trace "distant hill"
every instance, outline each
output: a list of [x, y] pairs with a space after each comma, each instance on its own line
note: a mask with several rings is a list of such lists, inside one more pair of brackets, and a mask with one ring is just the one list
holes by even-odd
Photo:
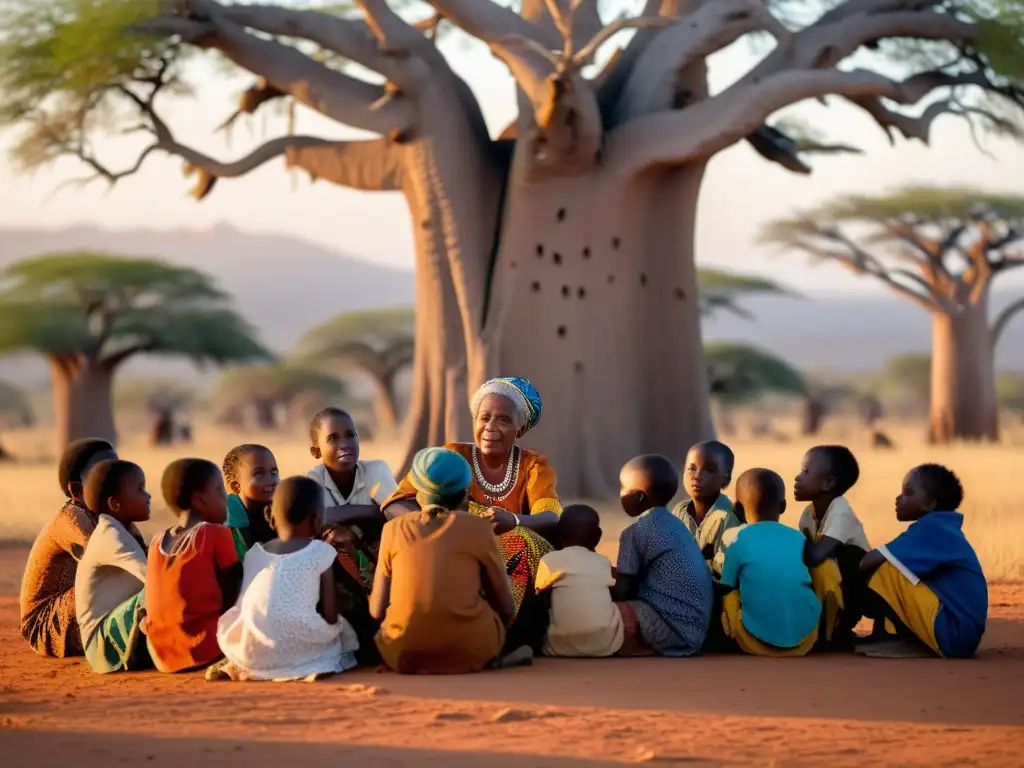
[[[85, 226], [56, 230], [0, 229], [0, 267], [27, 257], [53, 251], [87, 249], [157, 257], [214, 274], [223, 288], [233, 294], [239, 311], [259, 329], [265, 342], [275, 350], [286, 351], [306, 329], [341, 311], [412, 304], [414, 293], [413, 271], [383, 267], [346, 255], [341, 247], [336, 252], [290, 237], [249, 234], [223, 224], [204, 230], [179, 229], [111, 231]], [[852, 371], [873, 369], [895, 354], [928, 350], [930, 330], [929, 316], [907, 302], [887, 297], [807, 297], [801, 298], [752, 298], [743, 305], [757, 316], [753, 323], [724, 313], [704, 324], [705, 338], [746, 340], [774, 350], [800, 368]], [[1008, 330], [1000, 345], [998, 358], [1001, 369], [1024, 369], [1024, 314]], [[23, 357], [0, 358], [0, 377], [27, 383], [46, 378], [46, 366], [38, 359]], [[195, 375], [187, 364], [144, 358], [131, 364], [131, 375]], [[994, 309], [1007, 305], [1014, 294], [996, 295]]]

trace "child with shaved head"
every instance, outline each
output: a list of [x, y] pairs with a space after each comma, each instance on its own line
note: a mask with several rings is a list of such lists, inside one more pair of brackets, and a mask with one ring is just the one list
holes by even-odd
[[613, 603], [609, 589], [615, 582], [609, 560], [595, 551], [602, 534], [598, 512], [588, 505], [576, 504], [565, 507], [557, 524], [557, 538], [561, 548], [544, 556], [540, 561], [535, 587], [538, 592], [551, 590], [550, 623], [543, 648], [544, 655], [568, 657], [608, 657], [620, 649], [623, 639], [622, 615]]
[[790, 657], [807, 655], [817, 639], [821, 605], [813, 589], [810, 573], [804, 562], [805, 538], [800, 532], [778, 522], [786, 507], [786, 490], [780, 475], [766, 469], [750, 469], [740, 477], [736, 487], [737, 504], [747, 523], [726, 550], [721, 580], [723, 585], [733, 589], [724, 597], [721, 620], [724, 632], [744, 652], [756, 656]]
[[730, 483], [735, 460], [733, 451], [725, 444], [716, 440], [708, 440], [694, 444], [688, 451], [682, 476], [684, 489], [690, 498], [676, 505], [673, 512], [682, 521], [696, 541], [706, 561], [716, 576], [720, 574], [722, 560], [721, 555], [723, 534], [743, 523], [735, 514], [732, 502], [723, 491]]
[[678, 489], [678, 472], [666, 457], [652, 454], [640, 456], [628, 462], [620, 473], [620, 501], [627, 515], [637, 520], [621, 533], [614, 595], [623, 618], [623, 643], [617, 655], [629, 656], [640, 655], [691, 656], [700, 650], [707, 635], [712, 609], [712, 577], [696, 542], [685, 526], [667, 507]]

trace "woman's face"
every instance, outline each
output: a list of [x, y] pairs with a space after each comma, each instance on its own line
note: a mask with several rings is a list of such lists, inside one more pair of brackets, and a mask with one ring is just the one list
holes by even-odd
[[488, 394], [481, 400], [474, 424], [474, 438], [476, 446], [485, 456], [506, 457], [511, 451], [521, 426], [518, 422], [516, 410], [510, 400], [499, 394]]

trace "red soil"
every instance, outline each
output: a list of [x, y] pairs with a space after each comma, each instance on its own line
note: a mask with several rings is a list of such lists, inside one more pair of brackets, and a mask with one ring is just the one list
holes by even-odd
[[107, 766], [117, 763], [176, 766], [451, 766], [568, 767], [642, 762], [657, 765], [827, 765], [1018, 766], [1024, 735], [1024, 585], [993, 586], [989, 628], [979, 659], [963, 662], [923, 660], [890, 661], [838, 655], [781, 660], [718, 656], [684, 660], [654, 659], [569, 661], [541, 659], [531, 668], [468, 676], [408, 678], [362, 670], [315, 684], [208, 684], [198, 675], [172, 676], [149, 673], [97, 677], [80, 660], [58, 661], [35, 657], [18, 635], [17, 585], [26, 550], [0, 549], [0, 647], [0, 750], [3, 766]]

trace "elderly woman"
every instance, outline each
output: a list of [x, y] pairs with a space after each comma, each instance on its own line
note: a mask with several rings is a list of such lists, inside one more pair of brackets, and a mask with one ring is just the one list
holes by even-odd
[[[536, 650], [543, 641], [548, 618], [547, 604], [533, 589], [540, 558], [553, 549], [546, 537], [554, 533], [561, 507], [556, 491], [556, 474], [543, 455], [517, 445], [516, 441], [537, 424], [541, 416], [542, 406], [540, 395], [527, 380], [519, 378], [499, 378], [486, 382], [476, 393], [471, 404], [474, 426], [474, 442], [470, 444], [453, 443], [445, 446], [465, 457], [473, 470], [468, 511], [490, 521], [497, 537], [515, 599], [516, 617], [507, 637], [505, 648], [512, 651], [528, 645]], [[408, 476], [381, 506], [389, 520], [410, 511], [417, 511], [416, 489]]]

